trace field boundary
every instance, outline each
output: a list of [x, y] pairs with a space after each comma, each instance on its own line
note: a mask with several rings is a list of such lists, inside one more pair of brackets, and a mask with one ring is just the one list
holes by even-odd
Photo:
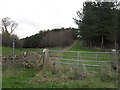
[[[49, 50], [48, 53], [49, 53], [49, 57], [53, 57], [50, 59], [55, 60], [61, 60], [60, 62], [59, 62], [53, 61], [51, 62], [62, 64], [76, 65], [88, 66], [97, 67], [111, 67], [109, 66], [105, 65], [107, 66], [99, 65], [94, 65], [84, 64], [80, 64], [76, 63], [78, 64], [74, 63], [67, 63], [61, 62], [61, 61], [70, 61], [83, 62], [90, 62], [103, 63], [113, 63], [109, 61], [101, 61], [87, 60], [81, 60], [81, 57], [84, 58], [82, 57], [87, 58], [92, 59], [90, 58], [99, 59], [97, 58], [102, 59], [106, 59], [104, 60], [108, 59], [112, 59], [113, 58], [105, 57], [96, 57], [98, 56], [94, 57], [90, 57], [80, 56], [81, 53], [87, 53], [92, 54], [90, 53], [98, 55], [96, 54], [112, 54], [112, 52], [95, 52], [81, 51], [61, 51], [53, 50]], [[54, 52], [58, 53], [56, 52], [63, 53], [77, 53], [77, 55], [76, 56], [74, 55], [75, 56], [65, 55], [51, 55], [50, 52], [53, 52], [56, 53]], [[76, 57], [78, 58], [76, 59], [65, 59], [60, 57]]]

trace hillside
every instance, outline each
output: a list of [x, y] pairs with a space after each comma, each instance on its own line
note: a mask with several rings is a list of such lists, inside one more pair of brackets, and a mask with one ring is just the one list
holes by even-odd
[[81, 41], [77, 40], [73, 40], [75, 41], [69, 46], [63, 49], [63, 50], [76, 51], [98, 51], [96, 52], [101, 51], [101, 50], [90, 49], [83, 46]]

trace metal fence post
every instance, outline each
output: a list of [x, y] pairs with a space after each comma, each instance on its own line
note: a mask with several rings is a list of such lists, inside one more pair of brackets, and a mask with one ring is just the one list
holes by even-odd
[[15, 39], [13, 39], [13, 60], [15, 60]]
[[79, 59], [79, 51], [78, 53], [78, 61]]
[[96, 62], [97, 60], [98, 54], [96, 54]]

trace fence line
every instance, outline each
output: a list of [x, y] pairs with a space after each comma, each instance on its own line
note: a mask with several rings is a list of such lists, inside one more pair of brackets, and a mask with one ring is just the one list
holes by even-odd
[[[69, 63], [65, 62], [62, 62], [61, 60], [66, 61], [70, 61], [83, 62], [91, 62], [95, 63], [93, 62], [98, 63], [103, 63], [110, 64], [114, 62], [106, 61], [100, 61], [102, 60], [99, 61], [96, 59], [105, 59], [103, 60], [108, 59], [106, 60], [110, 59], [110, 60], [114, 59], [109, 57], [105, 56], [107, 57], [103, 56], [105, 57], [99, 56], [98, 58], [98, 53], [99, 55], [102, 54], [111, 54], [112, 55], [113, 53], [113, 57], [114, 56], [113, 52], [96, 52], [82, 51], [65, 51], [51, 50], [46, 51], [49, 53], [49, 57], [52, 57], [49, 59], [54, 60], [55, 60], [55, 61], [51, 61], [51, 62], [59, 64], [74, 65], [80, 65], [84, 67], [86, 68], [84, 69], [91, 69], [93, 68], [89, 68], [86, 66], [95, 67], [112, 67], [109, 65], [110, 66], [106, 65], [93, 65], [95, 64], [89, 65], [92, 63], [88, 64], [74, 63], [70, 62], [72, 63], [67, 62]], [[56, 53], [76, 53], [76, 57], [75, 55], [71, 56], [70, 54], [68, 55], [60, 55], [62, 54], [58, 55], [54, 55]], [[95, 56], [93, 57], [85, 56], [81, 56], [82, 54], [80, 53], [84, 53], [84, 55], [87, 54], [85, 55], [90, 54], [96, 54], [96, 58]], [[77, 60], [75, 59], [64, 59], [65, 56], [66, 57], [70, 58], [73, 57], [77, 58]], [[88, 58], [89, 60], [84, 60], [82, 59], [81, 61], [81, 58]], [[90, 60], [91, 59], [95, 59], [97, 60]], [[53, 56], [51, 53], [54, 53]], [[63, 57], [64, 58], [61, 58], [59, 57]], [[60, 61], [56, 61], [57, 60], [60, 60]], [[93, 69], [95, 69], [94, 67]]]
[[79, 60], [71, 59], [67, 59], [55, 58], [51, 58], [54, 60], [59, 60], [70, 61], [74, 61], [87, 62], [94, 62], [107, 63], [111, 63], [113, 62], [105, 61], [98, 61], [86, 60]]
[[86, 68], [84, 69], [94, 70], [92, 69], [99, 70], [99, 68], [98, 68]]
[[77, 65], [86, 66], [99, 67], [110, 67], [112, 66], [107, 66], [95, 65], [83, 64], [72, 63], [68, 63], [58, 62], [51, 61], [54, 63], [64, 64], [73, 65]]
[[95, 53], [98, 54], [96, 53], [101, 54], [112, 54], [112, 52], [94, 52], [82, 51], [61, 51], [53, 50], [49, 50], [49, 52], [63, 52], [64, 53], [65, 52], [76, 53], [80, 52], [78, 53]]
[[80, 56], [73, 56], [61, 55], [48, 55], [51, 57], [73, 57], [86, 58], [92, 58], [105, 59], [111, 59], [113, 58], [101, 57], [92, 57]]

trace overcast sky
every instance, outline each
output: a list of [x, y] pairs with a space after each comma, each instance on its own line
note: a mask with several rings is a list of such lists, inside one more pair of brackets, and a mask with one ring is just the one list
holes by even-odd
[[85, 0], [1, 0], [0, 3], [0, 20], [5, 17], [10, 17], [12, 21], [13, 20], [17, 22], [19, 24], [18, 27], [14, 33], [15, 33], [21, 38], [23, 38], [27, 36], [33, 35], [37, 33], [41, 30], [45, 30], [49, 29], [65, 27], [66, 28], [70, 27], [77, 28], [77, 26], [74, 22], [73, 17], [77, 17], [76, 12], [76, 11], [80, 10], [81, 7], [82, 9], [82, 5]]

